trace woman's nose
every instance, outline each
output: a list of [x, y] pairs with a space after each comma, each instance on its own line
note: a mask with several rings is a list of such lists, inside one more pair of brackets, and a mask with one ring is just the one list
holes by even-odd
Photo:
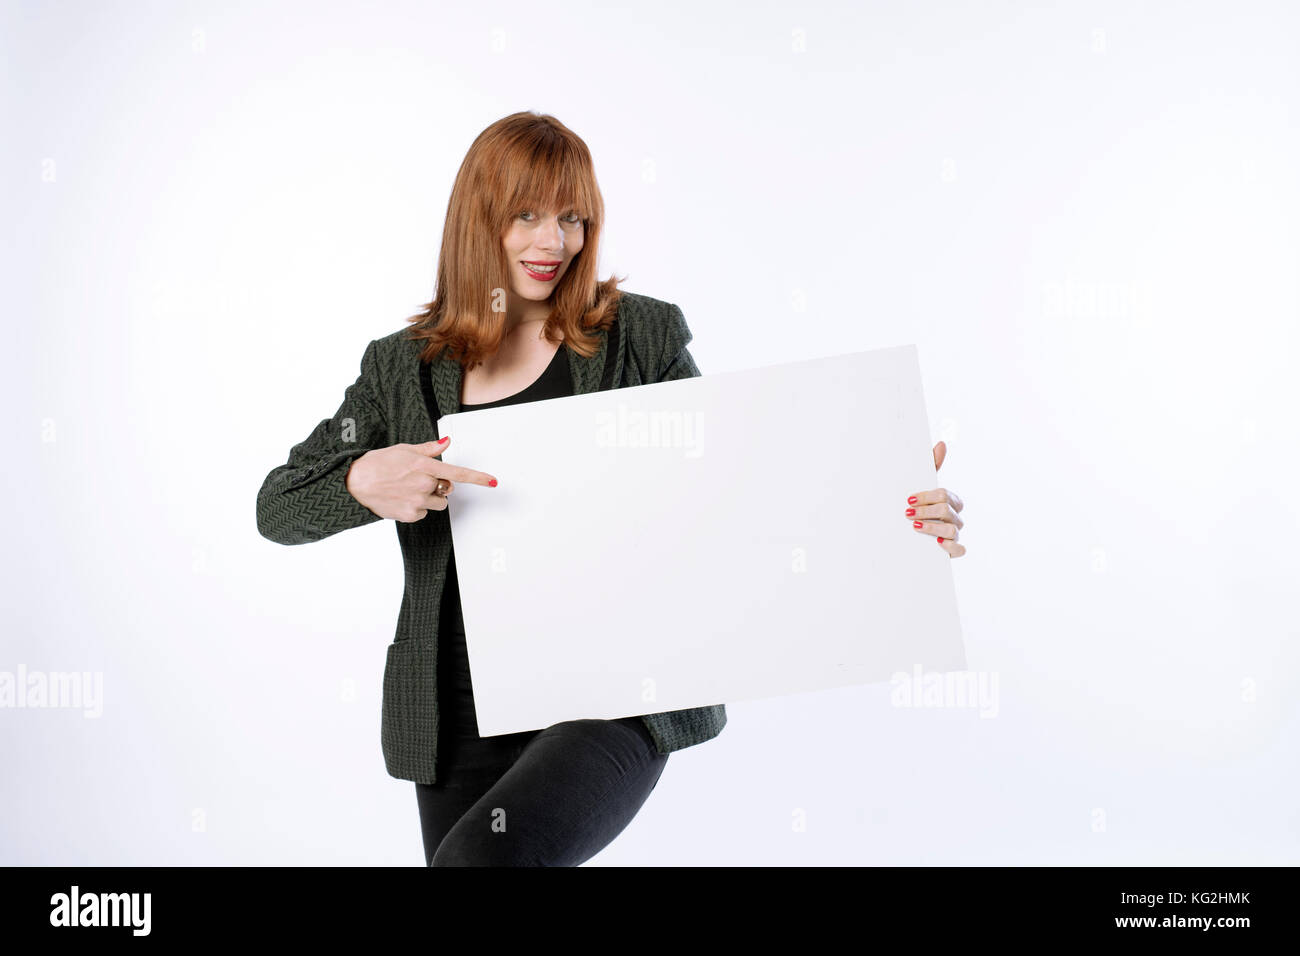
[[539, 246], [548, 251], [556, 251], [563, 246], [563, 231], [560, 226], [558, 219], [552, 219], [543, 222], [539, 227], [538, 242]]

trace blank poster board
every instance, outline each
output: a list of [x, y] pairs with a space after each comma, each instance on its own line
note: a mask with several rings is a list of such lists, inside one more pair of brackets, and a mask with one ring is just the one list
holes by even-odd
[[917, 351], [909, 345], [442, 416], [438, 429], [455, 440], [442, 460], [489, 472], [500, 480], [497, 488], [458, 484], [448, 504], [480, 734], [486, 736], [544, 728], [556, 722], [586, 718], [607, 719], [885, 681], [897, 672], [965, 670], [966, 665], [949, 556], [930, 535], [915, 531], [904, 513], [909, 494], [941, 486], [934, 465]]

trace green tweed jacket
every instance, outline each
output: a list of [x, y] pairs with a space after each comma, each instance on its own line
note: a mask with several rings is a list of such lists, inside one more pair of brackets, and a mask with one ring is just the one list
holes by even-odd
[[[433, 415], [459, 412], [462, 375], [460, 364], [443, 353], [425, 370], [419, 361], [421, 343], [410, 340], [405, 328], [369, 343], [362, 358], [358, 380], [346, 389], [342, 404], [332, 418], [321, 421], [305, 440], [291, 448], [287, 462], [269, 471], [257, 495], [257, 525], [261, 536], [284, 545], [304, 544], [382, 519], [354, 499], [344, 485], [350, 463], [369, 450], [401, 443], [419, 444], [439, 438]], [[388, 646], [383, 682], [381, 741], [387, 772], [395, 778], [434, 783], [439, 721], [436, 674], [439, 614], [452, 544], [448, 512], [431, 510], [420, 522], [394, 522], [403, 557], [405, 584], [394, 641]], [[617, 320], [600, 335], [598, 351], [588, 359], [569, 351], [574, 394], [674, 380], [701, 374], [686, 346], [693, 337], [678, 306], [643, 295], [622, 291]], [[727, 723], [725, 704], [644, 715], [642, 719], [662, 754], [714, 739]]]

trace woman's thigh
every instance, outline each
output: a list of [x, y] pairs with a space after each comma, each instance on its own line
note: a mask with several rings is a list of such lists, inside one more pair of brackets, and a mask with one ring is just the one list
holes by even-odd
[[461, 818], [514, 764], [527, 743], [537, 731], [483, 738], [449, 738], [440, 748], [438, 756], [438, 780], [433, 784], [415, 784], [426, 864], [431, 866], [434, 855], [445, 836]]
[[669, 755], [659, 754], [639, 717], [612, 720], [582, 720], [559, 723], [536, 733], [524, 746], [517, 759], [478, 800], [472, 803], [444, 836], [433, 857], [432, 866], [576, 866], [591, 858], [623, 831], [656, 786]]

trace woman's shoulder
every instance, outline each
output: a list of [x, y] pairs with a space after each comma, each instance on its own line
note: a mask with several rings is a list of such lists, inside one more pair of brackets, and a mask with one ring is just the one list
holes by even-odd
[[690, 339], [690, 333], [681, 309], [674, 303], [647, 295], [620, 290], [622, 297], [619, 304], [619, 319], [630, 342], [641, 351], [660, 354], [666, 342], [680, 343]]
[[645, 294], [620, 289], [619, 314], [620, 321], [626, 320], [627, 325], [661, 327], [667, 320], [675, 306], [671, 303]]
[[407, 325], [388, 334], [375, 339], [370, 344], [374, 346], [381, 366], [385, 369], [400, 365], [405, 365], [416, 360], [426, 344], [424, 340], [411, 338], [411, 325]]
[[624, 292], [625, 300], [620, 303], [620, 324], [627, 339], [629, 357], [639, 366], [641, 381], [656, 382], [661, 380], [669, 366], [693, 338], [681, 309], [674, 303], [642, 294]]

